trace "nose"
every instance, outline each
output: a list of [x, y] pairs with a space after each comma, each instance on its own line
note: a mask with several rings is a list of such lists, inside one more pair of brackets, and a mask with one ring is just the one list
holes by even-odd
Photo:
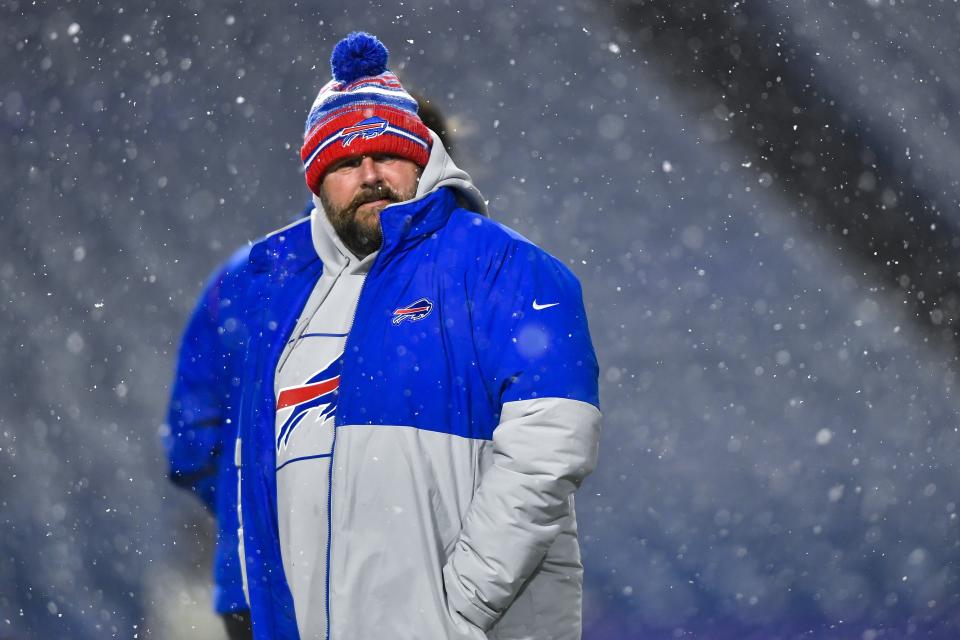
[[360, 169], [360, 177], [364, 184], [375, 185], [382, 181], [381, 179], [379, 163], [374, 160], [371, 156], [364, 156], [361, 161], [359, 169]]

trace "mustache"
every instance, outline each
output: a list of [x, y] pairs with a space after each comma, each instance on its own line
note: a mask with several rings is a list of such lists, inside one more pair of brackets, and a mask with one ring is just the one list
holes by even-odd
[[399, 202], [401, 199], [400, 195], [386, 184], [381, 184], [371, 188], [365, 188], [355, 195], [348, 206], [349, 209], [355, 210], [364, 204], [380, 200], [387, 200], [393, 202]]

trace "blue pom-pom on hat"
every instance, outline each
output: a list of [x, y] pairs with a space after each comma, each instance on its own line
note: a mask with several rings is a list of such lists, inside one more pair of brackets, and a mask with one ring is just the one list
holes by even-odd
[[381, 41], [371, 34], [364, 32], [352, 32], [335, 46], [331, 55], [331, 67], [334, 78], [339, 82], [347, 84], [361, 77], [379, 75], [387, 70], [388, 51]]

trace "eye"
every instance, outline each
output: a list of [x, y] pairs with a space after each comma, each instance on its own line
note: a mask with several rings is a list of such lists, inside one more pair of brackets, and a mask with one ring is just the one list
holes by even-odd
[[349, 158], [345, 159], [336, 164], [331, 171], [335, 172], [343, 170], [355, 168], [359, 167], [362, 161], [362, 156], [356, 156]]

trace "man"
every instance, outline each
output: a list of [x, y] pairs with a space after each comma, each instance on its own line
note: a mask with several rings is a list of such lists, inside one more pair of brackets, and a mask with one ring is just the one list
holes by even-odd
[[[250, 248], [248, 244], [240, 248], [215, 270], [208, 279], [183, 333], [172, 390], [163, 442], [167, 454], [170, 478], [177, 485], [193, 492], [216, 519], [216, 541], [213, 562], [213, 603], [215, 612], [222, 617], [229, 640], [248, 640], [252, 635], [248, 606], [243, 592], [240, 563], [238, 558], [237, 469], [234, 463], [234, 442], [236, 438], [240, 380], [245, 350], [247, 330], [240, 317], [244, 281], [240, 279]], [[447, 123], [442, 113], [425, 98], [417, 96], [418, 112], [424, 124], [437, 133], [447, 149], [451, 147]], [[311, 202], [294, 220], [309, 216], [314, 206]]]
[[243, 277], [247, 280], [245, 321], [250, 333], [243, 378], [238, 447], [243, 556], [255, 638], [409, 639], [580, 638], [582, 578], [572, 494], [595, 465], [599, 430], [597, 369], [578, 282], [561, 263], [515, 233], [487, 219], [481, 194], [417, 116], [416, 105], [387, 67], [387, 50], [372, 35], [354, 32], [335, 47], [331, 61], [334, 78], [321, 89], [308, 118], [301, 157], [315, 206], [310, 218], [282, 229], [253, 246]]

